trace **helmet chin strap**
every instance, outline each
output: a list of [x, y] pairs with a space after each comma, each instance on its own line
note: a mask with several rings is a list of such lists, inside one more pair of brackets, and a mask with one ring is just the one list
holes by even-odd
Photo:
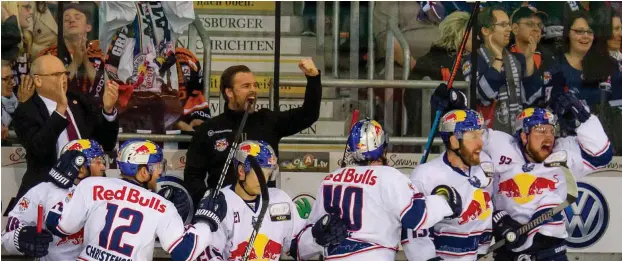
[[[245, 179], [244, 181], [240, 180], [238, 180], [238, 183], [245, 193], [250, 196], [256, 196], [258, 195], [251, 194], [245, 187], [244, 182], [247, 180]], [[245, 176], [247, 175], [246, 173]]]

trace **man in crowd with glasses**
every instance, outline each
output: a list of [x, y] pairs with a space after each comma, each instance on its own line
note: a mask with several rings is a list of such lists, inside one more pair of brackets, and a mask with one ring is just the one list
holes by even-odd
[[[474, 51], [478, 52], [477, 69], [478, 74], [477, 85], [477, 108], [483, 115], [486, 121], [486, 125], [508, 133], [512, 132], [513, 121], [520, 112], [523, 106], [533, 103], [540, 95], [539, 88], [537, 78], [534, 74], [533, 54], [537, 43], [532, 39], [522, 54], [512, 54], [506, 48], [509, 43], [512, 29], [508, 15], [500, 7], [487, 7], [482, 9], [477, 18], [479, 27], [475, 31], [482, 45]], [[470, 58], [467, 57], [466, 61], [462, 68], [466, 79], [470, 82], [471, 70]]]
[[48, 172], [55, 162], [61, 149], [71, 140], [82, 139], [93, 139], [100, 143], [104, 150], [112, 150], [116, 144], [118, 133], [117, 111], [114, 106], [118, 97], [118, 85], [113, 82], [108, 82], [103, 96], [103, 109], [99, 109], [94, 102], [83, 94], [70, 91], [67, 91], [68, 85], [68, 72], [61, 60], [54, 56], [45, 55], [36, 59], [32, 64], [31, 75], [36, 91], [34, 95], [18, 107], [13, 116], [14, 127], [20, 143], [26, 150], [27, 169], [16, 197], [20, 198], [32, 187], [48, 179]]
[[532, 56], [533, 62], [535, 66], [535, 73], [541, 75], [543, 71], [551, 66], [555, 62], [554, 54], [547, 51], [540, 47], [540, 41], [542, 38], [542, 31], [548, 19], [548, 15], [546, 13], [536, 10], [532, 7], [520, 7], [514, 11], [511, 17], [512, 23], [512, 33], [514, 36], [514, 43], [510, 47], [510, 52], [524, 54], [524, 50], [529, 49], [529, 45], [531, 40], [535, 41], [536, 49]]

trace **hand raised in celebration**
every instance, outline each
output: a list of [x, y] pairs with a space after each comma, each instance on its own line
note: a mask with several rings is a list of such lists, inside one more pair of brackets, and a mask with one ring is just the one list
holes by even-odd
[[118, 99], [119, 93], [118, 94], [119, 88], [119, 84], [114, 81], [109, 80], [106, 82], [106, 86], [104, 92], [103, 99], [103, 103], [104, 109], [107, 114], [112, 114], [115, 105]]
[[316, 76], [320, 73], [313, 61], [309, 58], [305, 58], [300, 61], [298, 65], [301, 71], [307, 76]]

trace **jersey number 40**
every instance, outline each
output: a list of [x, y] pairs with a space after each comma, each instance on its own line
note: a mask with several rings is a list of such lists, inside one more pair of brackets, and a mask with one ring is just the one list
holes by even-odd
[[[109, 203], [107, 205], [107, 213], [105, 219], [105, 225], [99, 235], [99, 246], [106, 249], [117, 252], [131, 258], [134, 246], [127, 244], [121, 244], [123, 234], [126, 233], [135, 234], [139, 231], [143, 221], [143, 213], [129, 208], [124, 208], [117, 212], [119, 206], [115, 204]], [[116, 217], [130, 221], [129, 225], [125, 225], [117, 226], [113, 229], [111, 228]]]
[[340, 216], [348, 226], [348, 231], [357, 231], [362, 228], [363, 188], [357, 187], [349, 186], [344, 189], [342, 185], [324, 185], [323, 189], [324, 209], [328, 213]]

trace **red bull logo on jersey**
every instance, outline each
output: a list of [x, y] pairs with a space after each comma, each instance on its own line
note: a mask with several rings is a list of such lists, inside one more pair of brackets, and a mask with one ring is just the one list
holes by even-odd
[[476, 189], [473, 194], [473, 198], [467, 207], [459, 218], [459, 224], [461, 225], [474, 220], [479, 220], [483, 221], [487, 219], [491, 215], [492, 209], [491, 197], [489, 193], [481, 189]]
[[[264, 234], [258, 234], [251, 250], [248, 257], [248, 261], [278, 261], [282, 250], [282, 245], [278, 242], [272, 240]], [[249, 241], [244, 241], [231, 251], [230, 255], [228, 260], [233, 261], [241, 261]]]
[[20, 211], [24, 211], [24, 210], [28, 209], [30, 202], [29, 198], [23, 197], [18, 204], [19, 204], [19, 209]]
[[84, 240], [84, 228], [83, 228], [78, 232], [73, 234], [65, 237], [60, 240], [56, 245], [59, 246], [64, 244], [69, 243], [76, 245], [78, 245], [83, 244]]
[[449, 122], [457, 123], [466, 120], [467, 116], [467, 115], [466, 111], [462, 110], [457, 110], [450, 114], [445, 117], [445, 119], [448, 123]]
[[83, 139], [79, 139], [81, 140], [76, 140], [72, 141], [70, 145], [67, 148], [67, 150], [76, 150], [80, 151], [91, 148], [91, 144], [90, 141]]
[[218, 140], [215, 142], [215, 149], [220, 152], [223, 152], [228, 146], [229, 145], [226, 139], [227, 138], [223, 138]]
[[138, 204], [141, 206], [151, 208], [159, 212], [164, 213], [167, 207], [157, 196], [153, 195], [143, 195], [140, 190], [138, 190], [131, 188], [128, 191], [128, 187], [124, 186], [121, 189], [117, 190], [106, 189], [102, 186], [98, 185], [93, 187], [93, 201], [101, 200], [105, 200], [109, 201], [114, 200], [124, 200], [131, 203]]
[[359, 184], [364, 184], [374, 186], [376, 183], [377, 176], [374, 174], [374, 170], [369, 169], [362, 173], [356, 173], [356, 169], [352, 168], [341, 169], [343, 170], [340, 173], [330, 174], [325, 177], [324, 180], [331, 180], [334, 182], [343, 182]]
[[539, 177], [526, 173], [521, 173], [510, 179], [500, 182], [498, 188], [498, 194], [501, 194], [511, 198], [518, 204], [522, 205], [531, 202], [536, 196], [544, 193], [547, 191], [556, 191], [559, 182], [558, 175], [554, 175], [552, 180], [544, 177]]

